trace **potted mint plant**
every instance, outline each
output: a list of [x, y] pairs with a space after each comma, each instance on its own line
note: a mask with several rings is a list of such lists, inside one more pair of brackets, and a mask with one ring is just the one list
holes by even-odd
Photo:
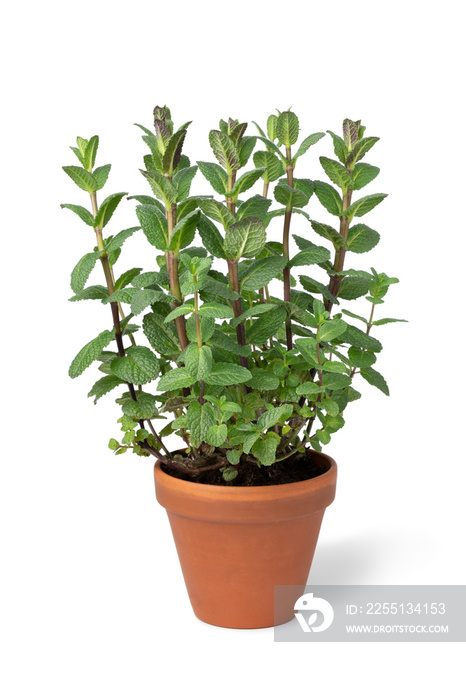
[[[93, 242], [71, 273], [72, 301], [97, 300], [109, 309], [107, 327], [79, 351], [68, 370], [72, 379], [97, 362], [101, 374], [88, 393], [96, 402], [111, 392], [116, 398], [122, 437], [110, 439], [109, 446], [117, 455], [130, 451], [141, 457], [156, 457], [155, 476], [157, 498], [167, 509], [195, 614], [205, 621], [227, 627], [263, 627], [291, 619], [294, 601], [285, 601], [274, 617], [273, 584], [306, 584], [323, 513], [335, 493], [336, 464], [321, 450], [344, 425], [343, 414], [368, 382], [388, 395], [387, 382], [374, 366], [383, 347], [372, 329], [398, 320], [377, 315], [390, 286], [399, 280], [377, 270], [359, 270], [358, 257], [376, 247], [380, 235], [360, 220], [387, 196], [357, 193], [375, 179], [380, 169], [362, 161], [379, 139], [366, 135], [359, 121], [344, 120], [342, 136], [330, 131], [335, 157], [320, 157], [323, 180], [309, 180], [300, 169], [302, 156], [326, 134], [320, 131], [300, 139], [298, 118], [290, 109], [268, 117], [266, 131], [246, 135], [247, 124], [229, 118], [208, 134], [215, 161], [192, 163], [183, 151], [189, 122], [175, 130], [168, 107], [155, 107], [153, 131], [141, 126], [148, 151], [142, 172], [148, 193], [130, 196], [122, 191], [97, 200], [108, 179], [111, 165], [96, 165], [99, 137], [79, 138], [72, 149], [80, 164], [64, 167], [65, 172], [90, 197], [90, 209], [80, 204], [63, 204], [92, 229]], [[144, 235], [155, 251], [147, 269], [134, 268], [115, 274], [124, 242], [132, 235]], [[137, 226], [115, 233], [115, 210], [125, 197], [136, 205]], [[192, 181], [198, 170], [216, 194], [191, 194]], [[314, 194], [332, 218], [317, 222], [309, 201]], [[95, 265], [102, 266], [103, 284], [87, 284]], [[179, 450], [168, 450], [165, 439], [173, 434], [179, 437]], [[282, 222], [282, 240], [273, 240], [268, 231]]]

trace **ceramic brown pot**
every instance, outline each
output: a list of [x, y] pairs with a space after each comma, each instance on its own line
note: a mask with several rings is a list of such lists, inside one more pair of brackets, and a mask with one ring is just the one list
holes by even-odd
[[233, 628], [261, 628], [283, 623], [293, 618], [296, 589], [290, 589], [291, 599], [280, 596], [280, 608], [274, 610], [274, 585], [305, 586], [307, 581], [325, 509], [334, 499], [336, 483], [337, 465], [333, 459], [315, 451], [313, 459], [328, 470], [323, 475], [304, 481], [280, 485], [243, 487], [205, 485], [178, 479], [166, 474], [157, 462], [155, 466], [155, 484], [157, 501], [166, 508], [191, 603], [196, 616], [203, 621], [217, 626]]

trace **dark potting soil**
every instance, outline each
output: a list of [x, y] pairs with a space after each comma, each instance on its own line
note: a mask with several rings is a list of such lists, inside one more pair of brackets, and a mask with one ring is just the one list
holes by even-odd
[[[284, 484], [302, 481], [314, 478], [323, 474], [329, 469], [325, 466], [318, 465], [312, 457], [312, 453], [309, 451], [303, 454], [296, 454], [272, 466], [259, 466], [247, 459], [247, 455], [243, 455], [240, 462], [236, 467], [238, 474], [232, 481], [225, 481], [219, 469], [204, 471], [195, 477], [162, 464], [163, 471], [169, 475], [179, 479], [203, 484], [227, 486], [259, 486]], [[211, 459], [211, 464], [215, 464], [219, 458], [214, 454]]]

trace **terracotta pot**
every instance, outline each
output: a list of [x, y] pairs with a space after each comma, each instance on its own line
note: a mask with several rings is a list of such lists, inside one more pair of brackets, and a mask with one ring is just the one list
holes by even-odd
[[317, 452], [313, 454], [314, 461], [328, 468], [324, 474], [309, 480], [281, 485], [242, 487], [205, 485], [173, 478], [162, 471], [159, 461], [155, 466], [155, 484], [157, 501], [166, 508], [191, 603], [196, 616], [203, 621], [217, 626], [233, 628], [259, 628], [287, 622], [294, 617], [294, 604], [297, 598], [296, 589], [290, 589], [291, 600], [282, 600], [274, 615], [274, 586], [287, 584], [304, 587], [307, 581], [325, 508], [334, 500], [337, 466], [332, 458]]

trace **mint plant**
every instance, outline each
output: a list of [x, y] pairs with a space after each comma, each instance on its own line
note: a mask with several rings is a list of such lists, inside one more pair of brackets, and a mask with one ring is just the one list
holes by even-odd
[[[79, 138], [72, 150], [80, 164], [63, 167], [66, 174], [90, 197], [90, 210], [79, 204], [63, 204], [95, 232], [95, 246], [83, 255], [71, 273], [72, 301], [97, 300], [110, 308], [112, 324], [84, 346], [71, 363], [69, 374], [74, 379], [96, 361], [101, 375], [88, 394], [95, 402], [110, 392], [116, 393], [123, 437], [110, 439], [109, 447], [118, 455], [130, 450], [141, 456], [155, 455], [163, 464], [195, 477], [203, 471], [221, 469], [225, 481], [233, 481], [241, 469], [283, 463], [283, 468], [306, 453], [308, 445], [319, 451], [344, 424], [343, 414], [349, 403], [360, 398], [360, 378], [388, 395], [387, 382], [374, 366], [383, 346], [373, 335], [372, 328], [401, 319], [375, 318], [375, 307], [384, 303], [388, 288], [398, 280], [372, 268], [368, 271], [345, 267], [348, 253], [363, 254], [377, 246], [380, 234], [365, 224], [355, 222], [384, 200], [386, 194], [369, 194], [354, 200], [354, 194], [377, 178], [379, 168], [361, 161], [379, 138], [366, 136], [359, 121], [344, 120], [342, 136], [329, 131], [336, 158], [320, 157], [320, 165], [330, 182], [300, 177], [301, 157], [326, 134], [315, 132], [299, 141], [299, 119], [290, 109], [268, 117], [266, 131], [256, 124], [257, 135], [246, 135], [247, 124], [229, 118], [208, 134], [215, 161], [193, 164], [183, 152], [189, 121], [176, 130], [168, 107], [155, 107], [153, 131], [139, 125], [148, 151], [141, 171], [151, 194], [131, 195], [122, 191], [108, 196], [98, 206], [97, 193], [106, 185], [111, 165], [95, 166], [99, 137]], [[155, 249], [150, 269], [132, 268], [115, 277], [114, 269], [126, 240], [137, 232]], [[104, 234], [123, 198], [135, 202], [138, 225], [111, 235]], [[314, 193], [336, 224], [314, 220], [309, 204]], [[216, 194], [190, 195], [192, 181], [198, 170]], [[283, 217], [282, 241], [272, 241], [267, 232], [274, 218]], [[185, 449], [172, 454], [163, 442], [173, 432], [185, 443]], [[349, 302], [363, 297], [369, 302], [366, 316], [346, 308]], [[106, 284], [85, 285], [99, 260]], [[290, 235], [295, 222], [300, 234]], [[154, 427], [159, 419], [165, 422], [161, 429]], [[262, 193], [253, 192], [262, 181]]]

